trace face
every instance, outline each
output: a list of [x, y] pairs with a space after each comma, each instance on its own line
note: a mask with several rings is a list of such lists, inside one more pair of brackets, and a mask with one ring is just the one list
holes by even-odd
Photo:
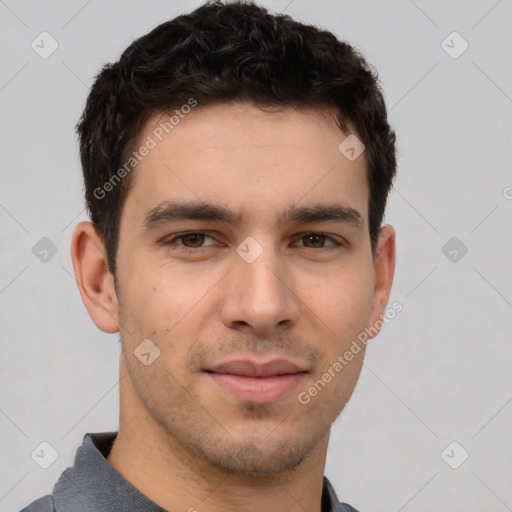
[[350, 347], [357, 335], [376, 321], [383, 310], [375, 301], [375, 272], [368, 229], [368, 193], [364, 155], [350, 162], [337, 148], [345, 136], [326, 113], [306, 109], [266, 112], [248, 104], [230, 104], [196, 108], [159, 142], [152, 133], [162, 120], [154, 116], [140, 135], [141, 145], [150, 135], [157, 143], [137, 166], [122, 212], [117, 258], [118, 314], [127, 373], [138, 399], [158, 427], [197, 457], [228, 471], [266, 474], [294, 468], [307, 458], [325, 435], [352, 393], [362, 366], [364, 347], [324, 385], [317, 385], [317, 393], [307, 392]]

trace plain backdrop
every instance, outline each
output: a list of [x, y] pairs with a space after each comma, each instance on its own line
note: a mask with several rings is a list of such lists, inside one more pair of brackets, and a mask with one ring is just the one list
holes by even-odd
[[[380, 74], [392, 124], [398, 135], [399, 164], [397, 181], [389, 200], [386, 219], [397, 230], [397, 266], [390, 304], [398, 300], [404, 308], [369, 345], [362, 374], [350, 403], [333, 426], [325, 473], [342, 499], [363, 512], [402, 511], [512, 511], [511, 274], [511, 208], [512, 4], [511, 0], [447, 1], [404, 0], [342, 1], [272, 0], [260, 4], [330, 30], [359, 49]], [[74, 127], [80, 115], [93, 78], [105, 62], [116, 60], [127, 45], [159, 24], [199, 5], [199, 1], [0, 1], [0, 220], [1, 224], [0, 297], [1, 352], [0, 359], [0, 512], [15, 511], [50, 491], [63, 470], [71, 464], [85, 433], [118, 430], [118, 336], [101, 333], [88, 317], [74, 282], [69, 247], [74, 224], [86, 218]], [[47, 470], [40, 467], [30, 455], [45, 441], [58, 452], [58, 458]], [[30, 45], [46, 31], [59, 47], [45, 59]], [[50, 247], [46, 261], [41, 261], [37, 243]], [[47, 52], [54, 44], [45, 34]]]

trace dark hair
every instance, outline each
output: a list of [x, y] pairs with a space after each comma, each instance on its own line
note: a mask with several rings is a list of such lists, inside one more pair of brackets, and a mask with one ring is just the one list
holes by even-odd
[[388, 123], [386, 108], [376, 73], [369, 66], [359, 52], [327, 31], [295, 21], [287, 15], [271, 14], [264, 8], [248, 2], [223, 3], [219, 0], [206, 3], [192, 12], [164, 23], [133, 42], [115, 63], [105, 65], [94, 82], [77, 128], [85, 185], [85, 196], [91, 219], [106, 245], [109, 269], [114, 275], [121, 212], [131, 181], [131, 175], [126, 165], [132, 146], [149, 117], [189, 103], [192, 97], [200, 106], [221, 102], [248, 101], [258, 106], [319, 106], [334, 107], [340, 129], [348, 134], [347, 121], [352, 125], [358, 137], [364, 144], [370, 197], [368, 210], [370, 238], [373, 252], [376, 247], [388, 195], [396, 172], [395, 135]]

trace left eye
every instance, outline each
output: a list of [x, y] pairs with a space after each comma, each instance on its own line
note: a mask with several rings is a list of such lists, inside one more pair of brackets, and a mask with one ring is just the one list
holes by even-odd
[[[191, 249], [198, 248], [202, 248], [205, 238], [211, 238], [209, 239], [214, 240], [213, 238], [205, 233], [199, 232], [191, 232], [175, 236], [166, 242], [166, 245], [171, 245], [175, 244], [177, 240], [180, 240], [184, 243], [176, 244], [183, 247]], [[206, 244], [209, 245], [214, 245], [212, 244]]]
[[313, 244], [312, 246], [302, 245], [309, 248], [321, 248], [325, 247], [324, 242], [328, 239], [331, 243], [328, 245], [342, 245], [331, 237], [322, 233], [308, 233], [308, 234], [301, 236], [299, 240], [306, 241]]

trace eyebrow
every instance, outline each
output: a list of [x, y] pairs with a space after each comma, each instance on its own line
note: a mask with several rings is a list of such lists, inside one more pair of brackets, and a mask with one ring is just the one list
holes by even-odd
[[[148, 212], [142, 224], [143, 230], [148, 231], [160, 225], [185, 220], [219, 221], [231, 224], [239, 224], [243, 217], [241, 213], [236, 213], [220, 205], [201, 202], [182, 202], [164, 201]], [[317, 204], [309, 206], [299, 207], [293, 206], [281, 212], [276, 219], [276, 225], [322, 222], [334, 222], [346, 224], [360, 229], [363, 225], [363, 217], [358, 210], [338, 203], [330, 204]]]

